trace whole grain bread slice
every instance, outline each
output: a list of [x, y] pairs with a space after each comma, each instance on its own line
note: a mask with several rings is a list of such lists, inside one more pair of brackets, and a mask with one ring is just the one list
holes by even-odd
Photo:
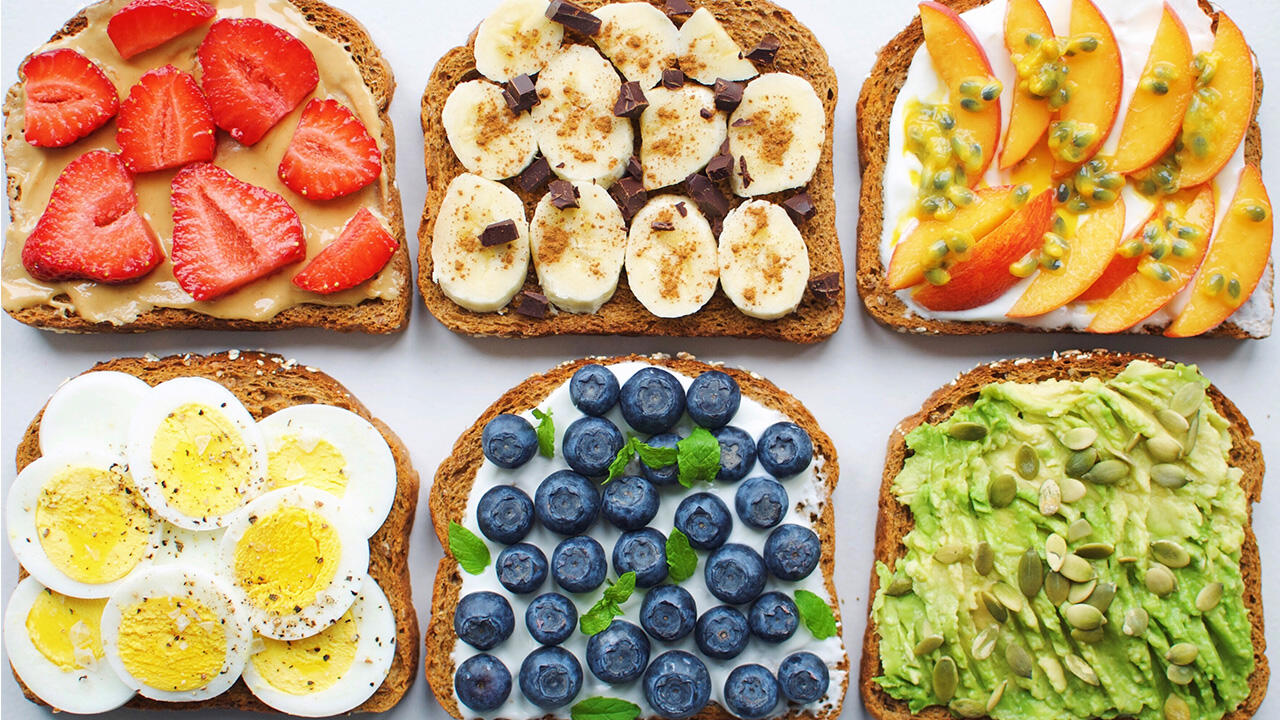
[[[807, 290], [797, 311], [778, 320], [760, 320], [743, 315], [720, 289], [701, 310], [683, 318], [667, 319], [654, 316], [631, 294], [624, 271], [613, 298], [593, 314], [550, 312], [542, 319], [514, 313], [515, 301], [501, 312], [480, 313], [464, 309], [446, 297], [432, 278], [431, 245], [437, 211], [451, 180], [466, 171], [450, 147], [440, 115], [449, 93], [460, 83], [482, 77], [475, 68], [473, 31], [465, 46], [452, 48], [437, 62], [422, 98], [421, 111], [428, 190], [419, 232], [418, 287], [430, 312], [453, 331], [474, 336], [528, 337], [563, 334], [763, 337], [801, 343], [819, 342], [837, 331], [844, 314], [843, 260], [836, 230], [832, 151], [837, 80], [824, 49], [812, 32], [788, 11], [767, 0], [692, 0], [691, 6], [709, 10], [746, 52], [769, 32], [782, 42], [773, 65], [756, 64], [761, 72], [787, 72], [806, 78], [813, 86], [826, 111], [826, 136], [819, 165], [807, 188], [817, 213], [799, 227], [808, 247], [812, 278], [833, 271], [839, 280], [839, 291], [828, 299]], [[543, 193], [526, 193], [509, 180], [503, 182], [522, 198], [529, 218]], [[541, 292], [531, 263], [523, 290]], [[565, 43], [595, 45], [576, 32], [566, 32]], [[607, 4], [609, 0], [581, 0], [577, 3], [591, 10]], [[761, 197], [777, 203], [798, 191], [793, 190]], [[725, 191], [733, 207], [744, 201]], [[685, 193], [677, 186], [656, 192]], [[665, 0], [646, 0], [661, 9]], [[640, 138], [636, 133], [634, 153], [638, 155]]]
[[[476, 473], [484, 461], [480, 438], [485, 425], [498, 414], [523, 412], [540, 405], [551, 392], [568, 382], [578, 367], [592, 363], [607, 365], [636, 361], [648, 363], [693, 377], [715, 368], [729, 374], [739, 383], [742, 394], [786, 416], [811, 434], [815, 458], [824, 460], [819, 476], [825, 482], [828, 500], [823, 504], [820, 517], [812, 518], [822, 546], [821, 563], [826, 591], [833, 600], [837, 627], [842, 633], [841, 612], [834, 582], [835, 562], [835, 522], [831, 498], [839, 479], [839, 466], [833, 441], [818, 425], [811, 413], [796, 399], [767, 380], [747, 371], [704, 363], [683, 352], [675, 357], [630, 355], [606, 358], [586, 358], [561, 364], [547, 372], [533, 376], [505, 393], [457, 440], [449, 457], [439, 466], [430, 492], [429, 507], [435, 533], [443, 547], [448, 548], [448, 523], [462, 521]], [[461, 570], [456, 560], [446, 552], [437, 569], [427, 635], [424, 669], [429, 684], [439, 703], [451, 716], [462, 719], [464, 710], [458, 704], [452, 687], [455, 669], [451, 654], [457, 640], [452, 622], [462, 581]], [[838, 668], [847, 672], [834, 705], [819, 712], [790, 713], [779, 720], [795, 720], [805, 717], [815, 720], [834, 720], [839, 717], [849, 679], [847, 655]], [[730, 720], [734, 716], [714, 701], [693, 717], [697, 720]]]
[[[922, 424], [935, 424], [949, 418], [955, 410], [972, 404], [983, 387], [996, 382], [1033, 383], [1052, 379], [1079, 380], [1092, 377], [1108, 379], [1118, 375], [1131, 361], [1143, 359], [1159, 364], [1165, 360], [1149, 355], [1094, 350], [1065, 352], [1038, 359], [1004, 360], [975, 367], [933, 393], [918, 412], [899, 422], [890, 435], [881, 486], [874, 549], [875, 559], [892, 566], [906, 551], [903, 539], [915, 524], [909, 509], [894, 497], [891, 487], [909, 454], [905, 436]], [[1240, 564], [1244, 585], [1243, 603], [1249, 612], [1255, 667], [1249, 679], [1250, 693], [1239, 707], [1225, 716], [1225, 720], [1246, 720], [1254, 715], [1266, 693], [1270, 672], [1266, 654], [1259, 551], [1252, 525], [1252, 504], [1260, 500], [1265, 467], [1260, 447], [1245, 416], [1212, 384], [1206, 394], [1216, 410], [1230, 423], [1231, 446], [1229, 464], [1244, 471], [1240, 481], [1249, 507]], [[872, 572], [868, 600], [868, 621], [864, 635], [860, 685], [863, 701], [870, 714], [880, 720], [951, 720], [953, 714], [944, 706], [930, 706], [913, 715], [905, 702], [893, 698], [873, 680], [881, 673], [879, 637], [870, 611], [879, 588], [879, 576]]]
[[[340, 43], [349, 52], [374, 100], [381, 126], [382, 164], [388, 190], [381, 212], [390, 224], [389, 230], [400, 245], [385, 269], [398, 273], [403, 286], [395, 298], [372, 298], [352, 306], [332, 306], [310, 303], [289, 307], [267, 321], [214, 317], [189, 309], [156, 307], [126, 324], [96, 323], [47, 305], [37, 306], [8, 312], [18, 321], [38, 328], [62, 332], [110, 332], [129, 333], [169, 329], [268, 330], [310, 327], [381, 334], [397, 332], [406, 327], [412, 302], [411, 269], [399, 188], [395, 180], [396, 147], [393, 127], [388, 113], [395, 87], [395, 80], [390, 65], [363, 26], [349, 14], [320, 0], [288, 0], [318, 32]], [[6, 122], [5, 143], [22, 141], [20, 132], [8, 127], [9, 112], [19, 100], [21, 83], [15, 83], [8, 91], [4, 104]], [[69, 20], [49, 40], [54, 41], [76, 35], [87, 26], [86, 8]], [[7, 173], [7, 192], [11, 213], [23, 190], [15, 175]]]
[[[918, 15], [879, 51], [875, 65], [862, 86], [857, 105], [857, 128], [859, 161], [862, 177], [857, 237], [856, 268], [857, 291], [867, 310], [878, 322], [900, 332], [933, 335], [963, 335], [1005, 332], [1083, 332], [1064, 327], [1036, 327], [1010, 322], [960, 321], [923, 317], [911, 311], [887, 284], [887, 268], [882, 260], [880, 247], [884, 222], [883, 184], [890, 143], [889, 128], [892, 111], [915, 54], [924, 41], [921, 21]], [[1255, 79], [1256, 87], [1254, 117], [1244, 139], [1245, 162], [1259, 164], [1262, 156], [1261, 131], [1256, 119], [1261, 103], [1262, 77], [1258, 68]], [[1231, 319], [1204, 335], [1240, 339], [1266, 337], [1270, 331], [1270, 322], [1263, 328], [1242, 326]], [[1255, 291], [1267, 305], [1269, 316], [1274, 314], [1273, 273], [1270, 268]], [[958, 13], [986, 4], [991, 0], [938, 0]], [[1161, 334], [1166, 326], [1162, 324], [1147, 324], [1133, 331], [1146, 334]], [[1212, 19], [1216, 29], [1217, 12], [1208, 0], [1198, 0], [1201, 10]]]
[[[274, 354], [231, 351], [210, 355], [176, 355], [163, 358], [120, 358], [96, 364], [90, 371], [117, 371], [132, 374], [153, 385], [178, 377], [199, 376], [221, 383], [239, 399], [256, 420], [293, 405], [316, 403], [336, 406], [354, 412], [372, 423], [384, 437], [395, 459], [397, 488], [393, 505], [386, 521], [369, 540], [369, 572], [386, 594], [394, 614], [397, 631], [395, 655], [388, 676], [374, 694], [352, 712], [381, 712], [394, 708], [415, 681], [419, 654], [419, 627], [412, 601], [408, 559], [410, 531], [415, 517], [420, 478], [412, 466], [408, 450], [393, 431], [369, 412], [346, 388], [329, 375]], [[170, 710], [221, 709], [279, 713], [258, 700], [240, 679], [227, 692], [202, 702], [168, 703], [135, 696], [125, 707]], [[40, 457], [38, 434], [43, 408], [27, 429], [15, 452], [18, 471]], [[27, 698], [38, 704], [45, 703], [19, 681]]]

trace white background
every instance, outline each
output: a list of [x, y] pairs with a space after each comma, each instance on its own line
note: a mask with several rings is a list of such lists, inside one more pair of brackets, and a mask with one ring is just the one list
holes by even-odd
[[[843, 328], [828, 342], [806, 347], [761, 340], [585, 337], [512, 340], [460, 338], [442, 326], [416, 300], [408, 330], [393, 336], [348, 335], [308, 330], [265, 333], [167, 332], [133, 336], [60, 336], [22, 326], [5, 315], [0, 319], [1, 463], [5, 490], [14, 478], [13, 452], [27, 424], [62, 380], [112, 356], [263, 348], [320, 368], [337, 378], [403, 438], [424, 481], [410, 554], [416, 603], [424, 630], [434, 572], [441, 550], [428, 526], [426, 496], [433, 474], [459, 434], [506, 388], [563, 360], [580, 355], [685, 351], [759, 372], [804, 401], [836, 443], [843, 472], [837, 494], [837, 580], [844, 616], [844, 636], [856, 674], [864, 626], [877, 497], [888, 434], [897, 421], [914, 412], [935, 388], [978, 363], [1002, 357], [1041, 355], [1060, 349], [1097, 347], [1150, 352], [1197, 364], [1245, 412], [1271, 463], [1280, 465], [1280, 339], [1245, 341], [1051, 335], [922, 338], [901, 336], [878, 325], [866, 315], [852, 287], [859, 184], [854, 116], [857, 94], [879, 48], [908, 22], [915, 12], [914, 2], [875, 0], [782, 0], [824, 43], [841, 82], [835, 129], [836, 189], [849, 299]], [[461, 43], [497, 0], [335, 0], [366, 26], [394, 69], [399, 86], [390, 112], [398, 137], [398, 175], [413, 253], [425, 192], [419, 112], [420, 96], [434, 62], [451, 47]], [[20, 60], [77, 11], [79, 0], [2, 0], [0, 86], [15, 82]], [[1280, 493], [1274, 479], [1267, 484], [1254, 516], [1263, 555], [1267, 622], [1273, 649], [1280, 645], [1280, 525], [1275, 519]], [[1280, 84], [1280, 7], [1267, 0], [1221, 0], [1259, 55], [1265, 77]], [[1274, 89], [1264, 96], [1260, 120], [1268, 154], [1263, 173], [1280, 195], [1280, 102]], [[421, 676], [390, 716], [414, 720], [446, 718]], [[7, 668], [0, 672], [1, 711], [7, 720], [48, 717], [47, 710], [25, 702]], [[17, 577], [17, 564], [6, 547], [0, 560], [3, 596], [7, 600]], [[844, 719], [866, 717], [855, 683], [846, 699]], [[1258, 718], [1280, 717], [1280, 699], [1263, 704]], [[145, 714], [118, 710], [113, 718]]]

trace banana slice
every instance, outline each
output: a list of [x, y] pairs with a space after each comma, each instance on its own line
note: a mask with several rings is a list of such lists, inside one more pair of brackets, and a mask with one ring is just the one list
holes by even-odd
[[826, 117], [823, 106], [812, 86], [804, 78], [784, 73], [767, 73], [755, 79], [745, 88], [741, 104], [730, 117], [728, 135], [731, 153], [735, 159], [731, 180], [733, 192], [740, 197], [751, 197], [803, 186], [812, 178], [820, 160], [826, 129]]
[[473, 80], [459, 84], [449, 95], [442, 109], [442, 122], [451, 147], [465, 168], [470, 172], [492, 180], [501, 180], [517, 175], [533, 161], [538, 149], [531, 116], [527, 113], [513, 114], [506, 103], [500, 87], [484, 80]]
[[546, 194], [536, 207], [530, 229], [530, 241], [534, 264], [541, 288], [551, 303], [563, 310], [576, 313], [594, 313], [614, 295], [622, 269], [627, 245], [626, 226], [620, 210], [607, 191], [595, 184], [578, 182], [575, 186], [579, 194], [577, 208], [557, 209], [551, 202], [551, 193]]
[[757, 76], [757, 71], [752, 63], [744, 57], [740, 47], [711, 13], [704, 8], [699, 8], [681, 26], [678, 33], [679, 47], [679, 65], [685, 75], [705, 85], [711, 85], [719, 78], [730, 80], [744, 80]]
[[553, 58], [539, 75], [536, 85], [540, 101], [531, 111], [539, 147], [558, 177], [575, 182], [594, 182], [607, 187], [622, 176], [633, 149], [633, 130], [629, 118], [614, 116], [612, 110], [622, 84], [611, 64], [592, 48], [582, 45], [569, 45]]
[[646, 91], [660, 83], [664, 69], [675, 65], [678, 48], [678, 30], [666, 15], [656, 7], [646, 2], [625, 2], [605, 5], [592, 12], [602, 21], [599, 34], [594, 37], [596, 44], [628, 81], [638, 81]]
[[708, 222], [691, 198], [675, 195], [661, 195], [651, 199], [633, 218], [628, 236], [625, 265], [630, 289], [645, 308], [655, 316], [666, 318], [682, 317], [698, 311], [714, 295], [719, 275], [716, 241]]
[[810, 266], [807, 247], [801, 234], [782, 207], [764, 200], [752, 200], [738, 206], [726, 216], [719, 240], [718, 253], [721, 285], [729, 298], [745, 315], [766, 320], [776, 319], [791, 313], [799, 306], [810, 274]]
[[[432, 243], [433, 280], [449, 298], [462, 307], [479, 312], [491, 312], [503, 308], [521, 288], [526, 278], [529, 259], [528, 227], [522, 202], [516, 194], [502, 184], [465, 172], [456, 177], [448, 187], [435, 222]], [[484, 247], [479, 236], [490, 224], [513, 219], [518, 230], [519, 238], [506, 244]]]
[[540, 71], [562, 46], [565, 27], [546, 18], [547, 0], [503, 0], [491, 14], [482, 21], [476, 33], [473, 51], [477, 70], [488, 79], [500, 83], [522, 74], [534, 75]]
[[728, 133], [726, 113], [715, 109], [715, 96], [712, 90], [700, 85], [687, 84], [675, 90], [660, 87], [649, 90], [646, 94], [649, 104], [640, 117], [641, 151], [644, 189], [651, 190], [679, 183], [706, 165], [718, 152]]

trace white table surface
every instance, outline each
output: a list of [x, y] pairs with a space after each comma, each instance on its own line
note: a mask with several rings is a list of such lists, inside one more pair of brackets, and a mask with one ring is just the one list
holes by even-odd
[[[875, 324], [853, 292], [854, 243], [859, 191], [854, 110], [861, 81], [873, 64], [876, 51], [914, 15], [914, 3], [865, 0], [782, 0], [824, 43], [841, 83], [835, 130], [836, 190], [850, 296], [843, 326], [831, 340], [814, 346], [728, 339], [567, 337], [532, 340], [472, 339], [452, 334], [415, 301], [408, 330], [393, 336], [350, 335], [307, 330], [264, 333], [166, 332], [132, 336], [66, 336], [32, 330], [4, 315], [0, 320], [0, 463], [5, 491], [14, 478], [13, 453], [25, 427], [62, 380], [114, 356], [263, 348], [320, 368], [337, 378], [402, 437], [424, 482], [410, 552], [416, 604], [424, 629], [435, 567], [442, 551], [428, 527], [426, 496], [434, 471], [461, 432], [508, 387], [565, 359], [585, 354], [683, 352], [759, 371], [805, 403], [836, 442], [843, 473], [837, 492], [837, 581], [851, 663], [857, 668], [864, 626], [877, 493], [890, 428], [917, 409], [935, 388], [976, 364], [997, 358], [1046, 354], [1060, 349], [1101, 347], [1155, 353], [1198, 365], [1245, 412], [1271, 463], [1280, 465], [1280, 339], [1247, 341], [1045, 335], [928, 338], [903, 336]], [[446, 3], [441, 0], [333, 0], [366, 25], [394, 69], [399, 86], [390, 112], [397, 131], [398, 175], [413, 253], [425, 193], [419, 113], [420, 95], [435, 60], [465, 37], [497, 0]], [[78, 10], [81, 0], [4, 0], [0, 8], [0, 86], [15, 82], [20, 60]], [[1267, 622], [1272, 647], [1280, 647], [1280, 571], [1272, 566], [1280, 552], [1280, 524], [1272, 518], [1280, 504], [1280, 489], [1272, 479], [1254, 513], [1262, 553]], [[1265, 76], [1280, 79], [1280, 7], [1267, 0], [1221, 0], [1259, 55]], [[1274, 90], [1264, 95], [1260, 119], [1268, 152], [1263, 175], [1280, 189], [1280, 99]], [[417, 720], [447, 719], [421, 676], [390, 717]], [[0, 671], [0, 711], [7, 720], [48, 717], [48, 711], [25, 701], [7, 667]], [[17, 564], [7, 546], [0, 556], [0, 585], [6, 604], [17, 574]], [[854, 685], [846, 699], [843, 718], [868, 718]], [[1280, 699], [1263, 704], [1258, 718], [1280, 717]], [[120, 710], [110, 717], [148, 717], [142, 712]]]

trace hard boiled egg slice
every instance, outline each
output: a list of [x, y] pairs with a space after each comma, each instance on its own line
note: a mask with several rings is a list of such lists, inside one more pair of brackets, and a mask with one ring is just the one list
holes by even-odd
[[382, 685], [394, 661], [396, 628], [394, 614], [384, 593], [373, 579], [366, 576], [354, 603], [336, 622], [315, 635], [300, 640], [286, 641], [261, 637], [261, 648], [250, 658], [243, 675], [246, 685], [259, 699], [272, 708], [291, 715], [311, 717], [329, 716], [349, 712], [364, 702]]
[[42, 455], [93, 448], [108, 452], [125, 454], [130, 420], [137, 405], [150, 391], [150, 386], [139, 378], [126, 373], [111, 371], [98, 371], [86, 373], [68, 380], [52, 395], [41, 416], [39, 434], [40, 451]]
[[323, 490], [340, 498], [347, 515], [366, 537], [372, 536], [384, 522], [395, 499], [397, 478], [395, 460], [383, 436], [371, 423], [355, 413], [336, 406], [311, 404], [291, 406], [272, 414], [258, 423], [268, 451], [268, 485], [272, 490], [301, 484]]
[[152, 563], [159, 565], [167, 565], [174, 564], [185, 567], [194, 567], [217, 575], [221, 570], [220, 544], [226, 528], [204, 531], [192, 531], [163, 521], [152, 545]]
[[339, 619], [352, 604], [368, 568], [369, 556], [367, 539], [350, 520], [340, 500], [329, 493], [299, 484], [270, 492], [247, 505], [227, 528], [220, 547], [222, 572], [228, 573], [255, 632], [279, 640], [294, 640], [317, 634]]
[[215, 381], [194, 377], [172, 379], [153, 388], [137, 409], [129, 429], [128, 460], [135, 482], [152, 508], [167, 521], [186, 529], [205, 530], [224, 526], [236, 511], [265, 490], [266, 455], [255, 420], [233, 394]]
[[30, 576], [20, 582], [9, 600], [4, 619], [4, 638], [9, 659], [15, 673], [34, 694], [58, 711], [79, 714], [101, 713], [120, 707], [134, 695], [134, 690], [122, 682], [104, 659], [104, 650], [99, 628], [106, 599], [76, 599], [50, 590]]

